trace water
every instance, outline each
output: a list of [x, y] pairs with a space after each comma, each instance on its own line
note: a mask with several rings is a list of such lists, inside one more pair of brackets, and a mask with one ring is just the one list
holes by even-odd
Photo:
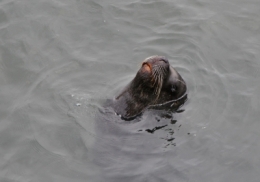
[[[226, 1], [200, 0], [149, 1], [143, 0], [125, 2], [113, 0], [108, 1], [28, 0], [19, 1], [3, 0], [0, 4], [0, 116], [0, 182], [68, 181], [109, 182], [125, 181], [152, 182], [158, 181], [197, 182], [243, 181], [258, 182], [260, 177], [259, 111], [260, 73], [260, 1], [230, 0]], [[174, 113], [172, 118], [152, 110], [146, 111], [139, 121], [125, 123], [104, 106], [105, 101], [111, 98], [131, 80], [146, 57], [156, 54], [166, 56], [188, 84], [188, 100], [182, 108], [183, 112]]]

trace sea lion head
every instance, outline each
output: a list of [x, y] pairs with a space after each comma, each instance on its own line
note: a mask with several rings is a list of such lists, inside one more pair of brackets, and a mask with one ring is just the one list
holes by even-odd
[[[152, 56], [147, 58], [146, 58], [143, 63], [136, 76], [132, 82], [133, 96], [137, 96], [137, 98], [141, 96], [142, 97], [146, 96], [147, 97], [148, 97], [151, 103], [155, 102], [159, 97], [162, 89], [163, 84], [168, 76], [170, 67], [169, 62], [165, 57], [159, 56]], [[140, 96], [136, 91], [136, 90], [140, 91]], [[150, 99], [153, 98], [152, 100]]]
[[133, 118], [140, 114], [147, 108], [153, 105], [163, 104], [172, 100], [176, 99], [181, 96], [186, 92], [186, 85], [184, 81], [174, 68], [171, 67], [166, 57], [160, 56], [151, 56], [144, 60], [141, 67], [137, 73], [135, 77], [119, 95], [115, 98], [114, 105], [115, 110], [117, 114], [121, 115], [122, 118], [125, 119]]

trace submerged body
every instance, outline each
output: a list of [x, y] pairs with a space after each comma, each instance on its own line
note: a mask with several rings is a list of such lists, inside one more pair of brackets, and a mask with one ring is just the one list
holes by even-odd
[[186, 91], [186, 83], [180, 75], [174, 68], [170, 66], [169, 61], [165, 57], [159, 56], [153, 56], [144, 60], [143, 64], [137, 73], [135, 77], [123, 90], [115, 99], [112, 103], [116, 113], [124, 119], [131, 119], [139, 115], [147, 108], [151, 106], [162, 105], [170, 102], [174, 102], [185, 95]]

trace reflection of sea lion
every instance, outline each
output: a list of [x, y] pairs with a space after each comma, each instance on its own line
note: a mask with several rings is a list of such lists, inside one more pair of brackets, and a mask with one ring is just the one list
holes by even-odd
[[185, 82], [182, 78], [174, 68], [170, 66], [168, 61], [165, 57], [157, 56], [153, 56], [144, 60], [140, 69], [137, 73], [135, 77], [114, 100], [113, 105], [116, 112], [118, 114], [124, 119], [131, 119], [140, 114], [149, 106], [158, 105], [168, 103], [184, 96], [186, 91], [186, 86]]

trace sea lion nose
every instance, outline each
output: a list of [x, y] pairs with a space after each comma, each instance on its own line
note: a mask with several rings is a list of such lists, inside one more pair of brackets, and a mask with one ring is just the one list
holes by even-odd
[[159, 60], [164, 62], [166, 63], [170, 63], [169, 62], [166, 58], [163, 57]]

